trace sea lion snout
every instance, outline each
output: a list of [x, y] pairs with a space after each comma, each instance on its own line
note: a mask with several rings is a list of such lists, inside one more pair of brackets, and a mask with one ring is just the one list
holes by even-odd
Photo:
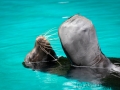
[[43, 36], [38, 36], [36, 39], [37, 43], [39, 41], [46, 41], [45, 37]]
[[51, 47], [49, 41], [43, 36], [38, 36], [36, 39], [36, 46], [49, 47]]

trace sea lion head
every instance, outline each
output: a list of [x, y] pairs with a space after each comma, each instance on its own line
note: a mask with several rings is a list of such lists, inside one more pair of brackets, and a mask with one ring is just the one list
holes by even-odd
[[57, 59], [57, 58], [56, 54], [52, 48], [52, 47], [47, 39], [43, 36], [40, 36], [36, 38], [35, 46], [34, 47], [32, 51], [28, 53], [24, 61], [26, 66], [29, 66], [27, 67], [34, 65], [32, 64], [43, 63], [48, 63], [56, 59]]

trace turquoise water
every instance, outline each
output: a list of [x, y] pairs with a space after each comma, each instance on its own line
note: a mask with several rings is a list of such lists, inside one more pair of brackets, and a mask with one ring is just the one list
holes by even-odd
[[[37, 71], [35, 71], [23, 67], [22, 64], [27, 53], [33, 49], [36, 37], [46, 32], [50, 29], [55, 27], [58, 28], [66, 19], [75, 14], [80, 14], [87, 17], [88, 18], [93, 21], [93, 23], [95, 26], [100, 46], [105, 55], [109, 57], [116, 57], [120, 58], [120, 11], [119, 13], [120, 5], [120, 0], [96, 0], [48, 0], [0, 0], [0, 90], [82, 90], [111, 90], [111, 88], [106, 88], [102, 86], [98, 85], [89, 85], [84, 82], [79, 82], [76, 80], [68, 79], [64, 77], [41, 72]], [[50, 41], [55, 50], [59, 56], [65, 56], [63, 50], [62, 52], [61, 46], [58, 39], [53, 41]], [[55, 35], [50, 38], [56, 38], [59, 36]], [[57, 30], [53, 32], [57, 32]]]

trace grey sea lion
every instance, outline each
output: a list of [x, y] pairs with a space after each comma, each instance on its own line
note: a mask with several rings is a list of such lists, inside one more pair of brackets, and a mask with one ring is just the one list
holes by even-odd
[[60, 26], [59, 31], [59, 37], [64, 51], [66, 55], [71, 62], [73, 66], [79, 67], [80, 66], [102, 68], [108, 69], [112, 71], [116, 71], [120, 72], [120, 67], [117, 66], [111, 63], [111, 61], [102, 53], [98, 44], [97, 35], [96, 37], [95, 29], [91, 21], [83, 16], [75, 15], [74, 16], [67, 20]]
[[47, 65], [50, 65], [51, 62], [56, 61], [57, 61], [58, 58], [52, 47], [47, 39], [43, 36], [40, 36], [36, 38], [35, 46], [34, 46], [33, 50], [29, 53], [27, 55], [24, 61], [25, 66], [30, 67], [37, 68], [41, 69], [40, 68]]

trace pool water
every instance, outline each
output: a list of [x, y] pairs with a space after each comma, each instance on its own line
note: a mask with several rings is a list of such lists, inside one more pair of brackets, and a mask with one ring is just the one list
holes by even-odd
[[[58, 38], [57, 32], [60, 25], [68, 18], [74, 15], [75, 14], [79, 14], [91, 19], [96, 29], [96, 31], [101, 49], [107, 57], [113, 57], [120, 58], [120, 10], [119, 12], [120, 6], [120, 0], [65, 0], [0, 0], [0, 90], [112, 90], [112, 88], [107, 88], [101, 85], [92, 84], [85, 82], [80, 82], [76, 80], [66, 78], [61, 76], [55, 75], [48, 73], [37, 71], [23, 67], [22, 63], [27, 53], [31, 51], [33, 49], [36, 37], [44, 33], [53, 28], [54, 28], [54, 31], [49, 33], [49, 34], [53, 34], [54, 33], [55, 34], [50, 37], [49, 38], [51, 43], [58, 56], [65, 56], [65, 55], [62, 49]], [[50, 40], [53, 39], [55, 40]]]

